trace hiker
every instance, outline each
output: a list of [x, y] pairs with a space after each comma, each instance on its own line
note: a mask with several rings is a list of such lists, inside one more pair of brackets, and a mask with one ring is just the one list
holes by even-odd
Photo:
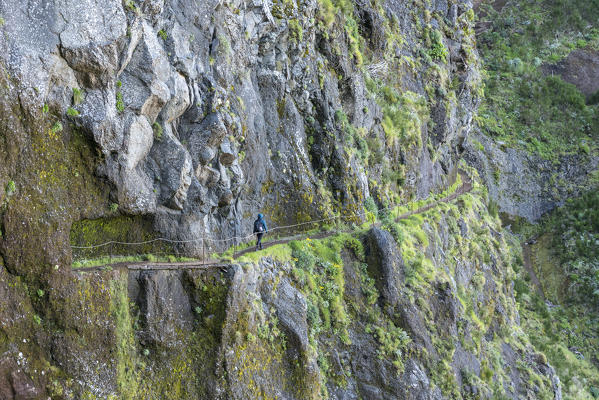
[[266, 223], [265, 222], [262, 214], [260, 212], [257, 219], [254, 222], [254, 226], [253, 233], [255, 233], [257, 237], [256, 248], [256, 250], [262, 249], [262, 244], [261, 242], [263, 234], [268, 232]]

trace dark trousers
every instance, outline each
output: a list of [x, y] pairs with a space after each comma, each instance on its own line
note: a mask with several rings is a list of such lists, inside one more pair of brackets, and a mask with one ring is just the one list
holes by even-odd
[[257, 237], [256, 248], [262, 249], [262, 245], [261, 241], [263, 236], [263, 233], [257, 233], [256, 235]]

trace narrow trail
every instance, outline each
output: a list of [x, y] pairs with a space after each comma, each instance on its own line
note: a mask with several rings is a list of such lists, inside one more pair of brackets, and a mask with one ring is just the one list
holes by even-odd
[[[87, 272], [100, 271], [109, 268], [120, 270], [124, 269], [136, 271], [137, 270], [170, 270], [193, 269], [226, 269], [232, 265], [228, 263], [215, 260], [199, 261], [179, 262], [118, 262], [101, 266], [86, 267], [75, 269], [74, 272]], [[460, 196], [471, 191], [473, 187], [471, 179], [464, 173], [460, 170], [460, 175], [463, 181], [462, 185], [453, 193], [419, 208], [402, 214], [395, 219], [396, 222], [406, 219], [413, 215], [423, 213], [437, 206], [442, 203], [447, 203], [454, 200]], [[300, 233], [295, 235], [263, 243], [263, 249], [301, 239], [308, 235], [305, 233]], [[313, 239], [322, 239], [333, 236], [342, 231], [332, 230], [334, 231], [322, 232], [309, 236]], [[250, 246], [233, 254], [232, 258], [237, 259], [244, 255], [248, 254], [255, 251], [255, 246]], [[373, 224], [373, 226], [381, 226], [380, 222]]]
[[532, 251], [530, 247], [530, 242], [534, 240], [533, 237], [525, 242], [522, 246], [523, 250], [523, 262], [524, 266], [528, 273], [532, 283], [533, 283], [539, 296], [545, 301], [545, 297], [541, 283], [536, 274], [533, 267], [532, 258]]

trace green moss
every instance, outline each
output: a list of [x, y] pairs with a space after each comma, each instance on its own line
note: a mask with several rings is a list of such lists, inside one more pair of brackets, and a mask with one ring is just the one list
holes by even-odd
[[75, 106], [80, 104], [82, 103], [84, 99], [84, 95], [83, 91], [77, 88], [73, 88], [72, 90], [73, 94], [73, 103]]
[[[103, 218], [92, 220], [81, 220], [72, 224], [70, 236], [71, 246], [90, 246], [112, 241], [130, 243], [146, 242], [158, 237], [158, 233], [154, 231], [152, 221], [142, 216], [116, 216], [118, 217]], [[94, 258], [107, 255], [123, 255], [146, 254], [150, 253], [157, 254], [163, 253], [176, 254], [172, 246], [164, 242], [151, 242], [133, 246], [123, 245], [112, 245], [89, 249], [73, 249], [74, 258], [79, 260]]]
[[162, 140], [163, 130], [162, 126], [160, 123], [156, 122], [154, 122], [152, 126], [154, 137], [155, 140], [159, 142]]
[[67, 115], [71, 117], [77, 117], [81, 114], [76, 109], [69, 107], [67, 110]]
[[428, 40], [430, 44], [428, 52], [429, 56], [434, 60], [440, 61], [446, 64], [449, 53], [443, 42], [443, 37], [442, 33], [438, 30], [427, 30], [427, 34]]
[[129, 301], [127, 287], [127, 274], [122, 274], [116, 279], [110, 282], [111, 300], [112, 298], [111, 307], [112, 313], [115, 323], [116, 365], [117, 388], [121, 399], [130, 400], [136, 398], [136, 394], [138, 385], [137, 377], [135, 373], [137, 356], [132, 322], [129, 310]]
[[298, 44], [302, 42], [303, 38], [303, 29], [301, 25], [297, 19], [292, 19], [288, 21], [288, 26], [290, 34], [290, 38], [291, 42]]
[[125, 107], [123, 96], [122, 92], [118, 91], [116, 94], [116, 108], [119, 113], [121, 113], [124, 111]]

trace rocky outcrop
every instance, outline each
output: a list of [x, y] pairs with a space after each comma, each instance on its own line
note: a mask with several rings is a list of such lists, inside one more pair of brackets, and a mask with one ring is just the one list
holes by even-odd
[[579, 49], [570, 52], [565, 59], [556, 64], [547, 64], [542, 66], [543, 72], [548, 75], [559, 75], [564, 81], [574, 85], [588, 98], [599, 90], [599, 52], [588, 49]]
[[537, 221], [543, 215], [564, 203], [565, 199], [579, 195], [588, 190], [599, 167], [599, 158], [591, 154], [578, 154], [563, 156], [556, 160], [547, 160], [520, 149], [508, 148], [486, 136], [482, 134], [472, 134], [464, 144], [465, 152], [464, 156], [478, 171], [488, 188], [490, 197], [498, 204], [500, 211], [509, 215], [522, 217], [531, 222]]
[[399, 288], [405, 280], [403, 261], [395, 240], [389, 232], [377, 228], [373, 228], [368, 232], [367, 241], [367, 245], [365, 249], [366, 255], [366, 259], [371, 270], [372, 275], [376, 277], [377, 288], [381, 294], [385, 302], [392, 307], [397, 306], [398, 302]]

